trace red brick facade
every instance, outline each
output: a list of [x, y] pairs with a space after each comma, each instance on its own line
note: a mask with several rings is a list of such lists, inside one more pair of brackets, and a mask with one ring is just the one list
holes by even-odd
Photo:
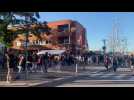
[[[80, 51], [86, 49], [88, 49], [88, 45], [86, 35], [86, 30], [81, 24], [76, 21], [70, 20], [60, 20], [62, 21], [57, 21], [48, 23], [48, 26], [52, 28], [58, 28], [58, 26], [67, 25], [69, 26], [68, 29], [67, 33], [63, 33], [62, 37], [66, 36], [69, 37], [70, 37], [69, 49], [71, 49], [75, 51], [80, 50]], [[66, 45], [65, 45], [66, 47], [68, 46]]]
[[[73, 51], [74, 54], [77, 51], [81, 51], [79, 52], [83, 51], [83, 50], [88, 48], [88, 46], [86, 36], [86, 31], [84, 27], [79, 23], [77, 21], [69, 20], [62, 20], [60, 21], [50, 22], [49, 21], [48, 26], [51, 30], [50, 33], [52, 34], [47, 35], [44, 33], [45, 34], [40, 34], [41, 39], [42, 41], [40, 41], [40, 39], [36, 36], [31, 34], [31, 36], [30, 34], [28, 38], [30, 43], [31, 44], [32, 44], [36, 42], [36, 43], [40, 44], [40, 46], [36, 45], [37, 46], [33, 45], [35, 46], [29, 46], [29, 48], [38, 49], [64, 49], [68, 50]], [[18, 43], [16, 42], [19, 41], [24, 42], [25, 40], [25, 36], [20, 34], [19, 34], [17, 38], [13, 41], [13, 44], [12, 48], [19, 49], [25, 49]], [[47, 42], [49, 43], [45, 44], [43, 41]]]

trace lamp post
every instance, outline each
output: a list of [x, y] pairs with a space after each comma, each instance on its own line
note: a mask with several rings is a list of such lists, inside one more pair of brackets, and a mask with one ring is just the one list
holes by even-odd
[[26, 36], [25, 43], [25, 61], [26, 59], [25, 68], [25, 78], [27, 81], [28, 77], [28, 71], [27, 66], [28, 68], [28, 61], [27, 63], [28, 59], [28, 36], [29, 32], [28, 34], [29, 30], [30, 29], [26, 29], [30, 27], [29, 26], [27, 23], [25, 30], [25, 38]]

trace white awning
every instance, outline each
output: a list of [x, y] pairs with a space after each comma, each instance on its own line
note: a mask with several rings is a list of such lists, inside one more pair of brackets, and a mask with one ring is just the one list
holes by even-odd
[[43, 50], [37, 53], [38, 55], [42, 54], [46, 54], [44, 53], [48, 52], [48, 54], [61, 54], [65, 52], [65, 50]]

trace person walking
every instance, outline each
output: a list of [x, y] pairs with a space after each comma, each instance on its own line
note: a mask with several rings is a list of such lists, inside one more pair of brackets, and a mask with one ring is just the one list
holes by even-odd
[[32, 69], [35, 73], [37, 71], [37, 67], [38, 57], [36, 53], [37, 52], [33, 52], [32, 57]]
[[108, 56], [105, 56], [104, 59], [104, 65], [106, 68], [108, 72], [110, 61], [110, 60]]
[[42, 56], [43, 60], [43, 63], [44, 67], [43, 68], [43, 72], [49, 72], [47, 71], [48, 65], [49, 61], [48, 63], [49, 59], [48, 53], [47, 51], [43, 57]]
[[38, 55], [37, 68], [38, 71], [41, 71], [42, 65], [42, 58], [41, 60], [42, 56], [40, 55]]
[[10, 83], [11, 78], [10, 73], [9, 61], [9, 57], [8, 52], [5, 53], [6, 63], [7, 71], [6, 82], [9, 83]]
[[28, 59], [27, 64], [28, 64], [27, 67], [29, 72], [32, 72], [32, 55], [28, 54], [28, 58], [27, 61]]
[[62, 71], [60, 70], [61, 68], [61, 58], [58, 54], [56, 57], [56, 68], [57, 72]]
[[131, 58], [132, 57], [128, 56], [128, 67], [130, 68], [132, 64]]
[[1, 53], [0, 55], [0, 71], [2, 69], [3, 63], [3, 58]]
[[134, 56], [132, 54], [131, 57], [131, 70], [134, 71]]
[[113, 59], [113, 68], [114, 72], [116, 72], [118, 65], [118, 60], [116, 56], [114, 56]]
[[19, 74], [22, 70], [22, 65], [24, 60], [24, 56], [22, 55], [20, 55], [19, 58], [18, 69], [19, 69], [18, 72]]
[[21, 53], [18, 58], [18, 64], [17, 69], [18, 67], [18, 72], [16, 76], [16, 79], [20, 79], [20, 76], [23, 68], [24, 58], [24, 57]]
[[14, 63], [13, 65], [14, 59], [14, 57], [12, 53], [10, 51], [10, 55], [9, 52], [6, 52], [5, 54], [6, 58], [7, 72], [6, 82], [9, 83], [12, 81], [13, 77], [13, 69]]

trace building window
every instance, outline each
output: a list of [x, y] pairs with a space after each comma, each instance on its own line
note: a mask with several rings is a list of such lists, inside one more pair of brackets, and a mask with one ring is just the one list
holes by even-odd
[[64, 40], [65, 45], [67, 43], [69, 43], [69, 37], [65, 37]]
[[58, 41], [60, 45], [61, 44], [68, 44], [69, 42], [69, 37], [63, 37], [58, 39], [60, 40]]
[[17, 22], [14, 24], [20, 24], [22, 22], [19, 20], [14, 21]]
[[59, 31], [63, 32], [64, 31], [68, 31], [69, 29], [69, 25], [67, 24], [63, 25], [59, 25], [58, 27]]

